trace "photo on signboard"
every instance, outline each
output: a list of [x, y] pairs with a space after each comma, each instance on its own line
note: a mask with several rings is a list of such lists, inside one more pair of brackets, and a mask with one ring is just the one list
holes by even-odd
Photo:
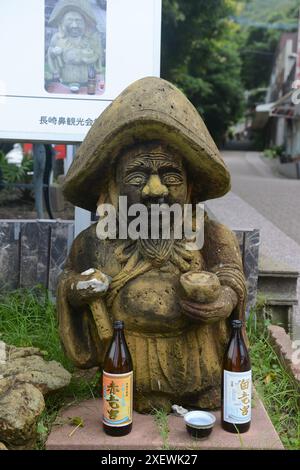
[[88, 95], [100, 95], [104, 93], [105, 85], [105, 60], [106, 38], [106, 6], [107, 0], [45, 0], [45, 88], [48, 93], [79, 94]]

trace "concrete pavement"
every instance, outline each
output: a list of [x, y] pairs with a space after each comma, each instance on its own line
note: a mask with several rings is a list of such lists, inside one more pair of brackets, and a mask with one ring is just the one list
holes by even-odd
[[[252, 152], [235, 152], [227, 151], [223, 153], [225, 162], [230, 170], [232, 178], [232, 191], [222, 198], [206, 202], [208, 209], [215, 215], [217, 219], [234, 229], [259, 228], [261, 238], [260, 253], [264, 256], [268, 256], [281, 263], [287, 264], [300, 272], [300, 181], [286, 179], [277, 174], [261, 160], [258, 153]], [[293, 323], [293, 338], [300, 338], [300, 313], [299, 306], [294, 308], [292, 323]], [[298, 300], [300, 305], [300, 285], [298, 281]]]
[[284, 178], [277, 174], [267, 165], [261, 160], [257, 152], [233, 152], [227, 151], [223, 153], [225, 161], [230, 170], [232, 177], [232, 191], [240, 197], [300, 245], [300, 180], [292, 180]]

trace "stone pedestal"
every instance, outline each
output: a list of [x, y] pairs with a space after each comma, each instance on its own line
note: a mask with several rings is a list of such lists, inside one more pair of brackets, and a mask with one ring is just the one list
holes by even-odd
[[[166, 440], [162, 437], [153, 416], [134, 413], [134, 422], [132, 431], [129, 435], [122, 437], [112, 437], [105, 434], [102, 429], [101, 417], [102, 407], [101, 400], [89, 400], [68, 408], [60, 414], [59, 421], [64, 424], [53, 427], [46, 445], [47, 450], [113, 450], [180, 449], [190, 450], [201, 449], [226, 449], [230, 450], [239, 449], [284, 449], [282, 444], [260, 400], [256, 397], [252, 413], [253, 417], [250, 430], [246, 433], [239, 435], [229, 433], [222, 430], [220, 422], [220, 412], [214, 412], [217, 419], [214, 429], [208, 439], [199, 441], [194, 440], [187, 434], [183, 418], [170, 415], [168, 419], [169, 433]], [[84, 422], [84, 427], [78, 429], [70, 436], [74, 428], [68, 424], [69, 418], [80, 417]]]
[[265, 302], [267, 309], [269, 315], [271, 313], [272, 323], [280, 325], [284, 327], [286, 331], [289, 331], [292, 321], [291, 316], [293, 311], [293, 307], [298, 304], [297, 291], [297, 286], [299, 275], [298, 270], [284, 263], [266, 256], [262, 255], [259, 262], [259, 269], [258, 292], [265, 298]]

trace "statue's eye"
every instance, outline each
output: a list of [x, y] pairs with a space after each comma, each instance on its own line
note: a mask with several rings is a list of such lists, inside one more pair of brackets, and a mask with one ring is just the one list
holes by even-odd
[[140, 186], [146, 183], [146, 177], [144, 174], [140, 173], [133, 173], [124, 178], [124, 182], [127, 184], [138, 186]]
[[178, 185], [182, 183], [183, 181], [181, 175], [174, 173], [169, 173], [162, 176], [162, 183], [166, 185]]

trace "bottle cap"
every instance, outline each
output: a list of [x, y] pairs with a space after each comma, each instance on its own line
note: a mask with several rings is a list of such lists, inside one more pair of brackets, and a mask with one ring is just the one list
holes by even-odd
[[115, 320], [113, 323], [113, 327], [116, 329], [120, 329], [124, 328], [124, 321], [120, 320]]
[[233, 328], [241, 328], [243, 326], [243, 322], [240, 320], [232, 320], [231, 324]]

